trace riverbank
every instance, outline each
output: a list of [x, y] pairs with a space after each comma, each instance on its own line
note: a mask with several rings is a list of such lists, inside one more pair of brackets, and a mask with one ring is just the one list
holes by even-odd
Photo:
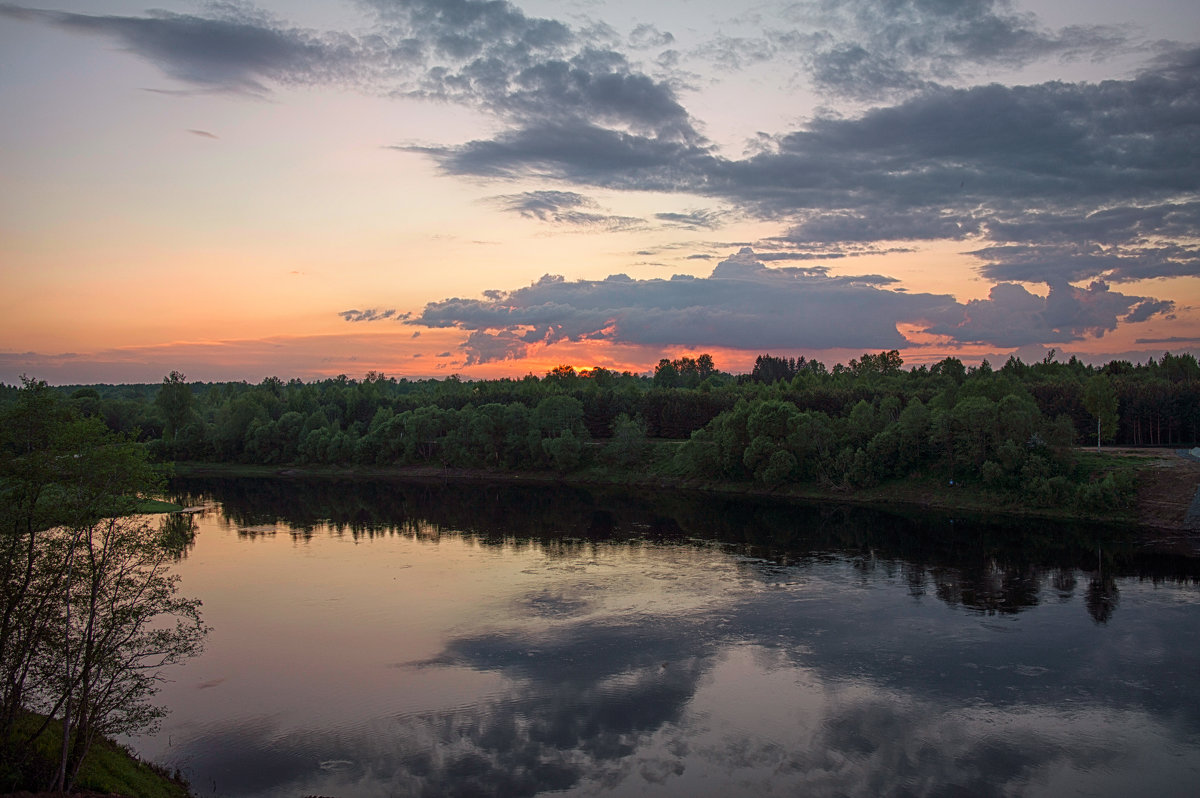
[[1200, 533], [1200, 516], [1197, 512], [1197, 500], [1200, 496], [1200, 462], [1177, 450], [1151, 450], [1124, 448], [1112, 449], [1114, 455], [1139, 460], [1137, 506], [1139, 524], [1168, 532]]
[[[27, 790], [3, 793], [7, 795], [46, 798], [53, 796], [121, 798], [193, 798], [189, 788], [177, 772], [173, 774], [161, 767], [141, 760], [127, 748], [107, 738], [99, 738], [92, 746], [84, 760], [73, 790], [69, 794]], [[35, 745], [32, 759], [24, 762], [21, 770], [7, 773], [8, 789], [48, 783], [54, 770], [55, 758], [61, 743], [61, 723], [52, 720], [46, 731]], [[29, 713], [18, 722], [18, 734], [32, 734], [34, 729], [44, 721], [45, 716]]]
[[439, 466], [270, 466], [224, 463], [176, 462], [175, 473], [188, 477], [245, 477], [299, 479], [311, 478], [518, 484], [560, 484], [584, 487], [625, 487], [646, 490], [677, 490], [726, 495], [762, 496], [809, 502], [830, 502], [891, 508], [904, 507], [917, 509], [1055, 520], [1087, 520], [1137, 525], [1163, 533], [1188, 533], [1187, 512], [1200, 485], [1200, 464], [1169, 450], [1104, 448], [1099, 454], [1093, 449], [1079, 451], [1080, 467], [1097, 479], [1112, 470], [1128, 470], [1136, 474], [1138, 489], [1132, 508], [1115, 511], [1106, 509], [1091, 513], [1073, 508], [1029, 506], [972, 484], [954, 483], [930, 476], [915, 476], [868, 488], [851, 489], [807, 483], [772, 489], [750, 482], [704, 482], [675, 477], [650, 468], [638, 472], [595, 467], [568, 473], [447, 468]]

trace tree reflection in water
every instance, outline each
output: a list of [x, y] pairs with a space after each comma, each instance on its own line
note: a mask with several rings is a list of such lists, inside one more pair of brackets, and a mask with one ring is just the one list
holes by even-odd
[[210, 493], [219, 497], [226, 517], [246, 536], [275, 532], [278, 523], [296, 540], [309, 539], [318, 526], [328, 523], [340, 534], [365, 537], [401, 533], [465, 535], [488, 545], [518, 540], [545, 541], [564, 539], [601, 540], [716, 541], [788, 566], [837, 553], [868, 574], [881, 569], [903, 573], [913, 597], [931, 590], [944, 602], [987, 614], [1011, 614], [1039, 605], [1046, 593], [1062, 601], [1074, 595], [1077, 571], [1090, 575], [1086, 606], [1098, 624], [1108, 621], [1120, 601], [1115, 579], [1131, 577], [1156, 583], [1200, 583], [1200, 558], [1145, 548], [1126, 528], [1040, 521], [964, 519], [929, 513], [905, 515], [852, 506], [796, 504], [692, 494], [645, 495], [561, 487], [516, 487], [507, 485], [265, 479], [176, 479], [179, 501], [195, 503]]
[[[1049, 795], [1072, 789], [1115, 795], [1146, 787], [1163, 796], [1188, 794], [1178, 775], [1199, 766], [1200, 708], [1185, 699], [1198, 686], [1197, 558], [1149, 551], [1118, 531], [1040, 523], [1020, 525], [681, 494], [651, 497], [569, 489], [241, 480], [177, 483], [181, 496], [218, 498], [224, 509], [217, 521], [246, 542], [285, 535], [303, 550], [332, 538], [488, 553], [522, 560], [522, 582], [484, 618], [449, 626], [435, 655], [391, 664], [404, 685], [457, 673], [496, 677], [498, 687], [438, 708], [384, 710], [391, 696], [367, 696], [379, 709], [341, 725], [323, 726], [265, 712], [190, 729], [182, 720], [169, 757], [233, 795], [531, 795], [552, 791], [586, 794]], [[1176, 590], [1177, 607], [1152, 607], [1145, 592], [1158, 585]], [[1114, 616], [1121, 587], [1135, 596]]]

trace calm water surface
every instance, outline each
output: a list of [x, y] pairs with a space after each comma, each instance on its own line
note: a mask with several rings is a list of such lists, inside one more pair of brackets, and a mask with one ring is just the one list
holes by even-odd
[[178, 484], [191, 502], [202, 502], [195, 543], [178, 565], [185, 594], [201, 597], [212, 631], [205, 654], [174, 672], [158, 698], [172, 711], [157, 735], [132, 741], [143, 755], [184, 771], [199, 796], [712, 795], [1126, 795], [1195, 796], [1200, 777], [1200, 567], [1191, 553], [1159, 553], [1093, 529], [1038, 526], [1016, 529], [975, 522], [677, 496], [642, 499], [576, 491], [249, 481]]

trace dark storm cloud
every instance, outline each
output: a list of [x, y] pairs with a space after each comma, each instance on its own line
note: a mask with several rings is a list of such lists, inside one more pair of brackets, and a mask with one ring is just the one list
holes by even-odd
[[635, 280], [623, 274], [600, 280], [569, 281], [549, 275], [532, 285], [511, 291], [489, 291], [482, 300], [456, 298], [430, 303], [407, 323], [436, 328], [454, 328], [470, 332], [462, 348], [468, 365], [523, 357], [533, 345], [596, 340], [648, 346], [727, 347], [753, 349], [901, 348], [909, 344], [897, 325], [910, 324], [960, 343], [987, 343], [1010, 348], [1032, 343], [1061, 343], [1105, 334], [1121, 323], [1137, 323], [1171, 311], [1173, 303], [1118, 293], [1099, 282], [1083, 289], [1065, 284], [1053, 285], [1045, 298], [1014, 284], [995, 285], [988, 299], [959, 303], [953, 297], [886, 289], [895, 279], [880, 275], [831, 276], [826, 267], [767, 267], [748, 249], [720, 263], [706, 279], [677, 274], [669, 279]]
[[455, 101], [479, 107], [518, 122], [542, 124], [587, 119], [666, 139], [694, 142], [702, 141], [671, 85], [642, 73], [621, 53], [554, 20], [527, 17], [520, 9], [502, 0], [370, 0], [362, 5], [374, 15], [372, 29], [360, 34], [309, 31], [293, 27], [269, 15], [240, 6], [215, 5], [207, 16], [156, 12], [144, 17], [103, 16], [31, 10], [11, 5], [0, 5], [0, 15], [111, 37], [173, 77], [206, 88], [263, 93], [273, 85], [349, 83], [370, 91]]
[[[1092, 84], [989, 85], [966, 89], [935, 88], [895, 105], [876, 108], [853, 118], [817, 116], [805, 128], [765, 141], [761, 152], [741, 160], [726, 159], [704, 145], [610, 129], [583, 122], [526, 125], [454, 148], [423, 148], [448, 174], [505, 177], [535, 176], [615, 189], [684, 192], [723, 199], [746, 213], [791, 223], [787, 238], [797, 244], [836, 244], [977, 238], [997, 245], [975, 251], [991, 279], [1049, 282], [1098, 278], [1116, 281], [1197, 274], [1196, 247], [1178, 241], [1200, 236], [1200, 160], [1195, 157], [1196, 130], [1200, 122], [1200, 56], [1183, 52], [1132, 79]], [[1034, 245], [1066, 243], [1069, 251], [1033, 250]]]
[[[477, 330], [471, 332], [461, 348], [465, 355], [465, 365], [475, 365], [481, 363], [521, 358], [530, 346], [524, 341], [522, 336], [514, 332], [506, 330], [485, 331]], [[447, 357], [452, 353], [446, 353]]]
[[671, 212], [655, 213], [656, 219], [671, 226], [689, 229], [716, 229], [720, 224], [723, 214], [716, 212], [704, 210], [694, 210], [681, 213]]
[[943, 237], [941, 220], [949, 214], [959, 223], [1005, 221], [1034, 207], [1062, 214], [1098, 211], [1117, 203], [1131, 211], [1148, 204], [1147, 217], [1157, 218], [1175, 197], [1194, 197], [1200, 165], [1193, 156], [1195, 127], [1200, 118], [1200, 81], [1196, 71], [1180, 78], [1150, 72], [1134, 80], [1087, 84], [1048, 84], [1012, 87], [993, 85], [959, 90], [937, 89], [894, 106], [877, 108], [853, 119], [817, 118], [806, 128], [778, 138], [776, 149], [740, 162], [722, 162], [705, 175], [715, 191], [758, 203], [764, 211], [793, 212], [830, 207], [843, 214], [909, 214], [919, 230], [921, 216], [935, 218], [931, 237]]
[[800, 2], [789, 6], [789, 16], [815, 33], [777, 32], [766, 37], [777, 46], [802, 54], [802, 65], [816, 87], [845, 96], [875, 98], [897, 90], [918, 90], [961, 77], [975, 68], [993, 65], [1017, 67], [1048, 57], [1070, 58], [1093, 57], [1131, 46], [1124, 34], [1113, 29], [1096, 26], [1075, 26], [1054, 30], [1043, 28], [1032, 14], [1019, 12], [1007, 0], [964, 0], [958, 3], [941, 0], [846, 0], [842, 2]]
[[1178, 239], [1194, 239], [1200, 227], [1200, 204], [1193, 196], [1183, 201], [1143, 205], [1124, 205], [1087, 212], [1036, 211], [989, 220], [986, 235], [996, 244], [969, 253], [986, 261], [980, 271], [985, 277], [1001, 280], [1036, 280], [1050, 274], [1074, 280], [1098, 275], [1116, 282], [1150, 278], [1200, 275], [1200, 248], [1192, 243], [1179, 243]]
[[606, 231], [639, 229], [645, 226], [645, 219], [601, 213], [599, 204], [584, 195], [573, 192], [542, 190], [492, 197], [491, 201], [503, 210], [514, 213], [526, 218], [545, 222]]
[[1080, 280], [1098, 276], [1116, 282], [1165, 277], [1200, 276], [1200, 249], [1194, 245], [1169, 244], [1164, 246], [1106, 247], [1087, 241], [1050, 245], [1034, 245], [1026, 244], [986, 247], [969, 253], [986, 261], [979, 271], [989, 279], [1033, 282], [1046, 281], [1055, 277], [1068, 280]]
[[434, 159], [447, 174], [495, 177], [543, 176], [576, 183], [632, 190], [691, 190], [704, 179], [703, 170], [694, 165], [694, 161], [711, 157], [705, 148], [663, 138], [640, 135], [598, 126], [583, 120], [525, 126], [503, 132], [491, 140], [476, 140], [457, 147], [397, 146], [399, 150], [426, 154]]
[[824, 269], [767, 268], [747, 250], [719, 264], [708, 279], [677, 275], [669, 279], [634, 280], [625, 275], [613, 275], [604, 280], [567, 282], [560, 277], [544, 277], [534, 285], [507, 292], [495, 292], [481, 300], [455, 298], [432, 303], [408, 323], [425, 326], [459, 328], [472, 333], [463, 348], [472, 363], [522, 356], [533, 344], [567, 341], [603, 340], [644, 345], [725, 346], [747, 348], [903, 347], [905, 340], [896, 330], [896, 321], [936, 318], [957, 321], [962, 312], [950, 296], [907, 294], [877, 288], [887, 277], [830, 277]]
[[962, 3], [939, 0], [848, 0], [836, 3], [821, 1], [789, 3], [781, 20], [775, 20], [760, 36], [719, 36], [690, 51], [689, 56], [733, 71], [767, 61], [789, 64], [819, 90], [842, 99], [874, 100], [963, 81], [985, 68], [1015, 68], [1052, 58], [1061, 60], [1098, 59], [1120, 52], [1152, 50], [1152, 46], [1131, 40], [1123, 31], [1103, 26], [1071, 26], [1053, 30], [1041, 25], [1033, 14], [1018, 12], [1007, 0], [968, 0]]
[[1126, 295], [1111, 291], [1105, 283], [1096, 282], [1083, 289], [1065, 283], [1051, 284], [1048, 295], [1044, 298], [1031, 293], [1018, 284], [1004, 283], [993, 286], [987, 300], [972, 300], [966, 303], [964, 318], [956, 324], [937, 324], [930, 327], [929, 332], [951, 336], [960, 343], [987, 343], [1002, 347], [1016, 347], [1037, 343], [1066, 342], [1080, 340], [1086, 336], [1100, 337], [1116, 329], [1119, 322], [1136, 323], [1173, 310], [1173, 302]]
[[678, 140], [697, 141], [701, 139], [671, 86], [641, 73], [621, 53], [554, 20], [529, 17], [510, 3], [494, 0], [407, 0], [370, 0], [365, 4], [376, 11], [380, 28], [390, 40], [410, 42], [421, 54], [426, 70], [414, 94], [475, 103], [512, 119], [546, 123], [585, 118], [628, 128], [633, 131]]
[[1175, 308], [1175, 302], [1168, 300], [1158, 300], [1150, 298], [1141, 298], [1140, 302], [1136, 303], [1122, 320], [1126, 322], [1134, 323], [1148, 320], [1154, 316], [1161, 315], [1170, 318]]
[[669, 86], [633, 71], [625, 61], [610, 51], [599, 52], [588, 50], [569, 59], [546, 61], [515, 69], [509, 64], [492, 62], [472, 64], [453, 74], [431, 74], [432, 94], [454, 98], [460, 94], [475, 98], [504, 115], [517, 120], [535, 120], [543, 124], [576, 120], [591, 120], [611, 125], [626, 126], [634, 132], [679, 141], [700, 141], [701, 137], [693, 129], [687, 113]]
[[885, 240], [935, 240], [939, 239], [960, 240], [980, 233], [981, 223], [967, 214], [950, 212], [936, 212], [931, 209], [906, 210], [892, 210], [877, 208], [869, 211], [851, 210], [811, 215], [790, 229], [784, 239], [799, 244], [812, 244], [870, 242]]
[[1140, 338], [1136, 339], [1136, 344], [1194, 344], [1200, 342], [1200, 336], [1193, 337], [1179, 336], [1172, 336], [1165, 338]]
[[757, 257], [764, 262], [795, 261], [824, 260], [840, 259], [846, 257], [846, 253], [836, 252], [796, 252], [783, 251], [779, 252], [769, 252], [757, 253]]
[[576, 37], [567, 26], [554, 20], [527, 17], [519, 8], [503, 0], [361, 0], [360, 5], [374, 11], [382, 28], [401, 40], [419, 36], [420, 42], [413, 45], [422, 47], [435, 56], [451, 59], [463, 59], [504, 54], [510, 59], [554, 51], [572, 43]]
[[[1192, 156], [1196, 124], [1200, 121], [1200, 81], [1195, 69], [1179, 77], [1151, 72], [1132, 80], [1090, 84], [993, 85], [966, 89], [937, 89], [893, 106], [877, 108], [853, 118], [817, 117], [806, 128], [775, 138], [771, 149], [741, 161], [720, 158], [707, 148], [635, 135], [584, 124], [531, 126], [506, 131], [495, 138], [446, 149], [426, 149], [449, 173], [496, 175], [544, 173], [571, 181], [634, 189], [689, 191], [751, 204], [763, 215], [801, 214], [801, 229], [827, 207], [837, 225], [847, 226], [857, 218], [864, 227], [876, 213], [890, 214], [915, 227], [919, 235], [938, 239], [946, 233], [946, 216], [972, 230], [983, 222], [1008, 222], [1032, 201], [1052, 212], [1080, 215], [1118, 204], [1135, 218], [1140, 208], [1148, 224], [1196, 230], [1195, 187], [1200, 181], [1200, 163]], [[866, 236], [854, 231], [849, 240], [861, 240]], [[1188, 198], [1172, 209], [1176, 197]]]
[[203, 87], [262, 93], [271, 83], [293, 84], [347, 79], [356, 72], [360, 55], [354, 43], [340, 36], [289, 27], [265, 15], [224, 6], [224, 15], [200, 16], [157, 11], [143, 17], [98, 16], [52, 11], [41, 11], [0, 4], [0, 15], [47, 23], [69, 31], [109, 37], [177, 79]]
[[536, 219], [544, 221], [552, 219], [563, 212], [586, 207], [596, 207], [596, 203], [586, 196], [573, 192], [544, 190], [527, 192], [519, 194], [497, 196], [492, 200], [506, 210], [517, 213], [523, 217]]
[[[1200, 233], [1200, 161], [1194, 157], [1196, 125], [1200, 119], [1200, 50], [1177, 50], [1134, 79], [1091, 84], [991, 85], [956, 90], [928, 82], [954, 72], [958, 63], [1018, 63], [1047, 55], [1079, 54], [1115, 45], [1102, 30], [1047, 31], [999, 0], [948, 3], [919, 0], [794, 5], [791, 14], [816, 26], [803, 42], [825, 72], [846, 72], [844, 83], [861, 82], [864, 69], [911, 76], [879, 79], [878, 85], [920, 84], [920, 94], [847, 118], [819, 115], [801, 129], [760, 140], [757, 154], [739, 161], [720, 157], [698, 132], [671, 83], [643, 74], [601, 36], [526, 14], [506, 1], [369, 0], [372, 28], [359, 35], [308, 32], [246, 7], [214, 6], [207, 16], [160, 13], [143, 17], [92, 16], [0, 6], [4, 15], [112, 37], [173, 76], [206, 88], [259, 91], [272, 84], [348, 82], [376, 91], [447, 99], [489, 110], [513, 124], [492, 138], [452, 147], [400, 147], [430, 155], [447, 174], [498, 177], [541, 177], [617, 189], [680, 192], [729, 200], [742, 212], [786, 223], [792, 240], [802, 244], [979, 238], [1012, 250], [979, 249], [985, 275], [998, 280], [1135, 279], [1196, 273], [1195, 250], [1176, 243]], [[629, 223], [576, 207], [573, 224], [624, 228]], [[722, 46], [746, 58], [775, 57], [765, 44], [727, 41]], [[713, 217], [663, 215], [659, 220], [709, 228]], [[637, 41], [666, 41], [665, 34], [644, 26], [634, 31]], [[1032, 245], [1074, 243], [1072, 252], [1029, 250]], [[1126, 249], [1099, 253], [1082, 249], [1081, 241]], [[876, 63], [881, 52], [901, 66]]]
[[1035, 210], [1007, 219], [995, 219], [989, 222], [988, 229], [989, 238], [998, 242], [1025, 242], [1041, 244], [1058, 244], [1085, 240], [1106, 245], [1160, 238], [1189, 237], [1200, 227], [1200, 201], [1193, 200], [1141, 206], [1130, 205], [1105, 208], [1084, 214]]

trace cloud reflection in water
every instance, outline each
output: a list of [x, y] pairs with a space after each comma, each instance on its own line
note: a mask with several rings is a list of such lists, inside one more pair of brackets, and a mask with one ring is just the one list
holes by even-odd
[[[339, 690], [361, 692], [362, 711], [332, 724], [286, 714], [241, 716], [199, 724], [173, 718], [176, 745], [165, 756], [196, 774], [198, 794], [261, 796], [303, 795], [528, 796], [549, 792], [585, 795], [1052, 795], [1077, 789], [1118, 796], [1151, 785], [1159, 795], [1187, 794], [1179, 775], [1199, 762], [1200, 709], [1180, 696], [1196, 687], [1200, 617], [1194, 581], [1152, 586], [1128, 578], [1108, 577], [1109, 593], [1120, 592], [1120, 609], [1101, 625], [1090, 612], [1085, 586], [1098, 579], [1061, 560], [1047, 566], [996, 559], [928, 560], [814, 544], [789, 556], [746, 557], [728, 544], [696, 545], [675, 540], [525, 540], [481, 530], [479, 536], [423, 530], [342, 539], [329, 524], [303, 522], [314, 534], [295, 544], [287, 534], [251, 543], [209, 519], [191, 559], [224, 545], [243, 558], [246, 546], [299, 546], [328, 573], [332, 557], [353, 557], [361, 589], [381, 578], [372, 569], [390, 561], [389, 579], [419, 580], [422, 569], [487, 560], [477, 571], [463, 570], [454, 588], [465, 593], [434, 654], [354, 663]], [[416, 700], [437, 679], [460, 679], [488, 677], [451, 701]], [[372, 669], [385, 669], [399, 680], [393, 692], [371, 692]], [[472, 581], [499, 570], [512, 582], [474, 586]], [[694, 518], [655, 525], [694, 535]], [[331, 624], [351, 624], [356, 612], [350, 605], [331, 615]], [[453, 601], [449, 594], [410, 609], [418, 615]], [[851, 535], [826, 517], [816, 534]], [[214, 702], [233, 680], [201, 692]], [[313, 618], [313, 648], [321, 650], [319, 619]], [[313, 701], [322, 701], [320, 677], [313, 677]], [[615, 536], [628, 525], [615, 510]], [[561, 518], [544, 526], [573, 531]], [[470, 603], [486, 587], [486, 606]], [[761, 522], [776, 511], [748, 512]], [[593, 516], [573, 509], [582, 526]]]

